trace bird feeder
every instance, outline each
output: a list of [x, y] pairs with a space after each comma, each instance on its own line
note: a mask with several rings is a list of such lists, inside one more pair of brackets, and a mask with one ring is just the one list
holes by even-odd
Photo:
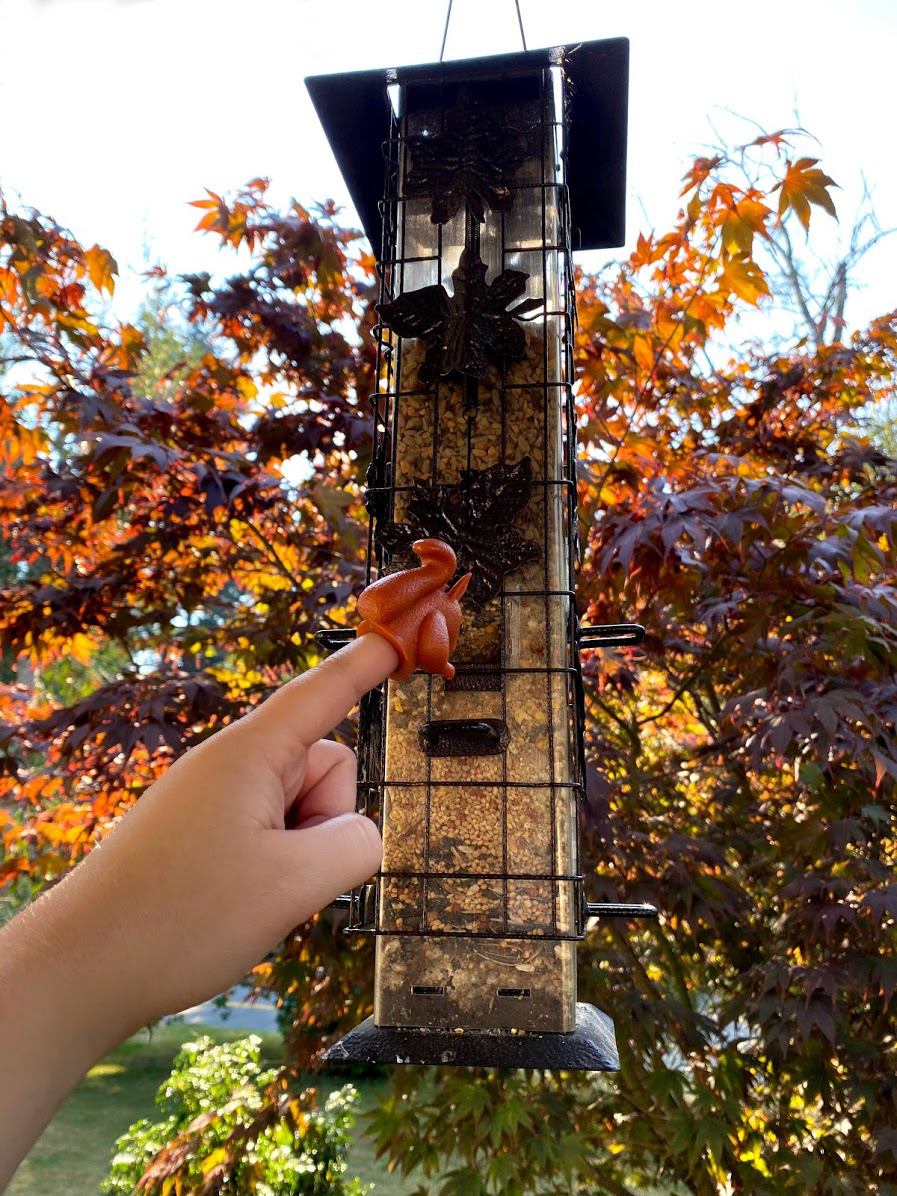
[[[359, 808], [379, 821], [384, 847], [381, 873], [345, 899], [348, 930], [377, 936], [374, 1015], [330, 1049], [329, 1059], [604, 1070], [619, 1066], [612, 1021], [576, 998], [576, 945], [590, 916], [651, 916], [649, 906], [598, 906], [587, 903], [578, 855], [578, 811], [584, 783], [584, 720], [579, 652], [586, 647], [639, 642], [641, 627], [580, 628], [573, 594], [577, 535], [572, 349], [575, 308], [571, 251], [621, 245], [623, 239], [628, 43], [619, 39], [480, 59], [312, 78], [306, 83], [378, 260], [380, 289], [374, 447], [367, 492], [370, 527], [369, 580], [416, 564], [410, 546], [427, 537], [449, 545], [457, 558], [456, 578], [470, 571], [452, 678], [419, 672], [370, 693], [362, 705], [359, 733]], [[322, 641], [335, 648], [346, 634], [323, 632]]]

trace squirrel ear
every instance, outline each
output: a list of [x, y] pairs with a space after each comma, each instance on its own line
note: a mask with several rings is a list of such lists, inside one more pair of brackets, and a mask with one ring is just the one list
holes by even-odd
[[455, 601], [459, 601], [465, 594], [472, 579], [472, 573], [469, 572], [460, 578], [448, 592], [447, 597]]

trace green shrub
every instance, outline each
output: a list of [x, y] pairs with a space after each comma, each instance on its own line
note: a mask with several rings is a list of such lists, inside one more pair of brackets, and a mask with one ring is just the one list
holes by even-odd
[[208, 1036], [183, 1045], [170, 1075], [157, 1092], [156, 1102], [163, 1117], [155, 1122], [142, 1118], [117, 1140], [108, 1178], [100, 1189], [111, 1196], [133, 1196], [141, 1179], [140, 1196], [184, 1196], [199, 1192], [223, 1196], [362, 1196], [368, 1189], [345, 1174], [356, 1090], [349, 1085], [331, 1094], [321, 1110], [316, 1108], [312, 1089], [295, 1095], [274, 1069], [262, 1070], [259, 1037], [214, 1046]]

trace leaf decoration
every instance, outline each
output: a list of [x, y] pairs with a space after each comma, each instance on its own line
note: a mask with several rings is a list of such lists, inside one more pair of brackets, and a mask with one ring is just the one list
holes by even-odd
[[504, 270], [490, 284], [486, 283], [486, 265], [477, 253], [465, 247], [453, 275], [454, 293], [451, 297], [440, 283], [400, 295], [395, 301], [378, 305], [377, 309], [383, 322], [399, 336], [420, 338], [426, 341], [426, 350], [418, 377], [423, 386], [431, 385], [438, 377], [456, 372], [475, 378], [485, 378], [487, 371], [487, 358], [519, 360], [525, 354], [525, 332], [518, 321], [525, 314], [543, 306], [543, 299], [529, 298], [509, 310], [509, 305], [525, 292], [529, 274], [515, 270]]
[[423, 479], [415, 479], [408, 500], [407, 523], [389, 523], [378, 534], [379, 546], [392, 555], [409, 553], [413, 542], [420, 537], [437, 537], [451, 545], [458, 557], [459, 573], [472, 572], [474, 577], [467, 591], [467, 600], [475, 607], [482, 607], [500, 592], [503, 578], [517, 569], [540, 558], [541, 550], [537, 543], [523, 537], [512, 525], [514, 519], [524, 509], [532, 494], [532, 468], [530, 458], [525, 457], [514, 466], [498, 464], [484, 470], [462, 470], [460, 483], [456, 485], [435, 485]]
[[452, 318], [452, 301], [441, 284], [429, 286], [402, 294], [394, 302], [375, 305], [384, 324], [400, 336], [425, 340], [426, 349], [418, 374], [421, 384], [425, 386], [447, 371], [442, 368], [447, 353], [446, 340], [447, 329]]
[[480, 223], [484, 223], [486, 206], [497, 212], [510, 211], [513, 201], [511, 182], [527, 156], [527, 137], [520, 131], [502, 126], [476, 100], [464, 99], [446, 112], [444, 133], [408, 137], [407, 143], [412, 162], [404, 181], [404, 192], [410, 198], [432, 198], [431, 221], [435, 224], [446, 224], [466, 202], [472, 216]]

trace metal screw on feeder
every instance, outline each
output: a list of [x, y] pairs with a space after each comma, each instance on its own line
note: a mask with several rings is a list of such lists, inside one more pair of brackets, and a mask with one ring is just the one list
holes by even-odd
[[[368, 490], [373, 566], [381, 576], [413, 564], [411, 545], [426, 537], [446, 542], [457, 556], [458, 575], [471, 572], [453, 678], [416, 673], [369, 693], [362, 706], [359, 734], [360, 808], [379, 820], [385, 849], [379, 877], [339, 900], [348, 910], [347, 930], [376, 935], [375, 1014], [330, 1049], [328, 1059], [601, 1070], [619, 1067], [612, 1020], [576, 998], [576, 944], [589, 917], [653, 917], [653, 906], [588, 904], [578, 857], [577, 813], [584, 780], [584, 720], [579, 652], [585, 648], [639, 642], [639, 626], [579, 628], [573, 587], [577, 537], [572, 348], [575, 313], [571, 242], [584, 249], [619, 246], [623, 236], [628, 42], [616, 39], [479, 59], [310, 78], [307, 86], [378, 260], [381, 285], [374, 448]], [[347, 636], [323, 632], [321, 642], [337, 648]]]

